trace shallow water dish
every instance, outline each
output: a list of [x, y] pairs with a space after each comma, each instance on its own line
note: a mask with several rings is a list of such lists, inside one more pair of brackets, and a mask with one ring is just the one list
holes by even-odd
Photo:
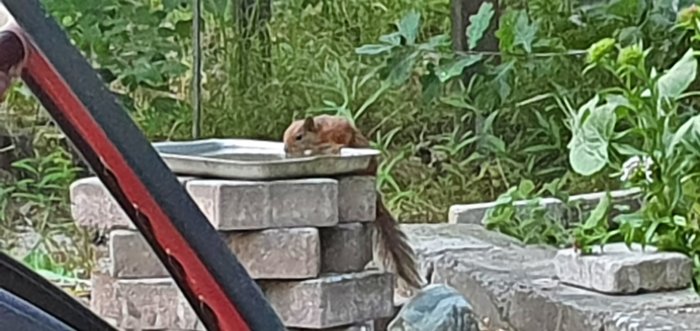
[[175, 142], [161, 142], [153, 143], [154, 147], [174, 173], [185, 176], [212, 177], [234, 179], [248, 179], [252, 180], [293, 178], [323, 176], [331, 176], [352, 173], [367, 169], [371, 161], [379, 156], [379, 151], [372, 149], [343, 148], [340, 155], [317, 156], [294, 158], [285, 158], [282, 142], [242, 139], [208, 139], [202, 140]]

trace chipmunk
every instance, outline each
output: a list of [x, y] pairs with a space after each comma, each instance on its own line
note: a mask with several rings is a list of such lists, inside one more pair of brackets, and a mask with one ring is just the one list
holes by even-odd
[[[346, 119], [340, 116], [320, 115], [295, 121], [285, 130], [283, 138], [285, 153], [288, 157], [293, 157], [334, 154], [339, 154], [342, 147], [366, 148], [370, 146], [369, 141], [361, 132]], [[381, 195], [377, 192], [375, 227], [375, 236], [378, 235], [377, 246], [373, 249], [385, 268], [393, 270], [406, 284], [416, 289], [422, 288], [425, 283], [418, 270], [416, 254], [409, 243], [406, 235], [399, 227], [397, 222], [384, 205]], [[376, 175], [378, 165], [374, 161], [367, 170], [367, 174]]]

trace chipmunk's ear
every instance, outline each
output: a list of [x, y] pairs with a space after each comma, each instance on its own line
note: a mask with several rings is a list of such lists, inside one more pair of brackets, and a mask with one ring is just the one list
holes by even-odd
[[309, 116], [307, 116], [304, 121], [304, 123], [303, 127], [305, 131], [310, 132], [315, 132], [316, 130], [315, 122], [314, 121], [313, 117]]

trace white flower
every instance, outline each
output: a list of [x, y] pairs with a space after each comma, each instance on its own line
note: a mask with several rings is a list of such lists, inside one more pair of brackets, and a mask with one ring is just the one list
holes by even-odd
[[653, 174], [652, 170], [653, 164], [653, 160], [648, 156], [644, 156], [643, 161], [643, 171], [645, 175], [645, 180], [646, 178], [647, 182], [651, 183], [653, 182], [652, 175]]
[[643, 172], [646, 182], [653, 183], [652, 172], [653, 160], [648, 156], [644, 156], [641, 158], [638, 156], [634, 156], [625, 161], [622, 167], [622, 174], [620, 178], [623, 181], [627, 181], [629, 180], [640, 171]]

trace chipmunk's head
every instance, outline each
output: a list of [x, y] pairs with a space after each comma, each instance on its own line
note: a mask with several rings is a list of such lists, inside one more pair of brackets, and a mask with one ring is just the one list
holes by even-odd
[[308, 155], [313, 152], [313, 149], [319, 144], [320, 140], [318, 129], [314, 120], [313, 117], [306, 117], [306, 119], [294, 121], [286, 130], [283, 137], [284, 147], [285, 153], [287, 157], [296, 157]]

